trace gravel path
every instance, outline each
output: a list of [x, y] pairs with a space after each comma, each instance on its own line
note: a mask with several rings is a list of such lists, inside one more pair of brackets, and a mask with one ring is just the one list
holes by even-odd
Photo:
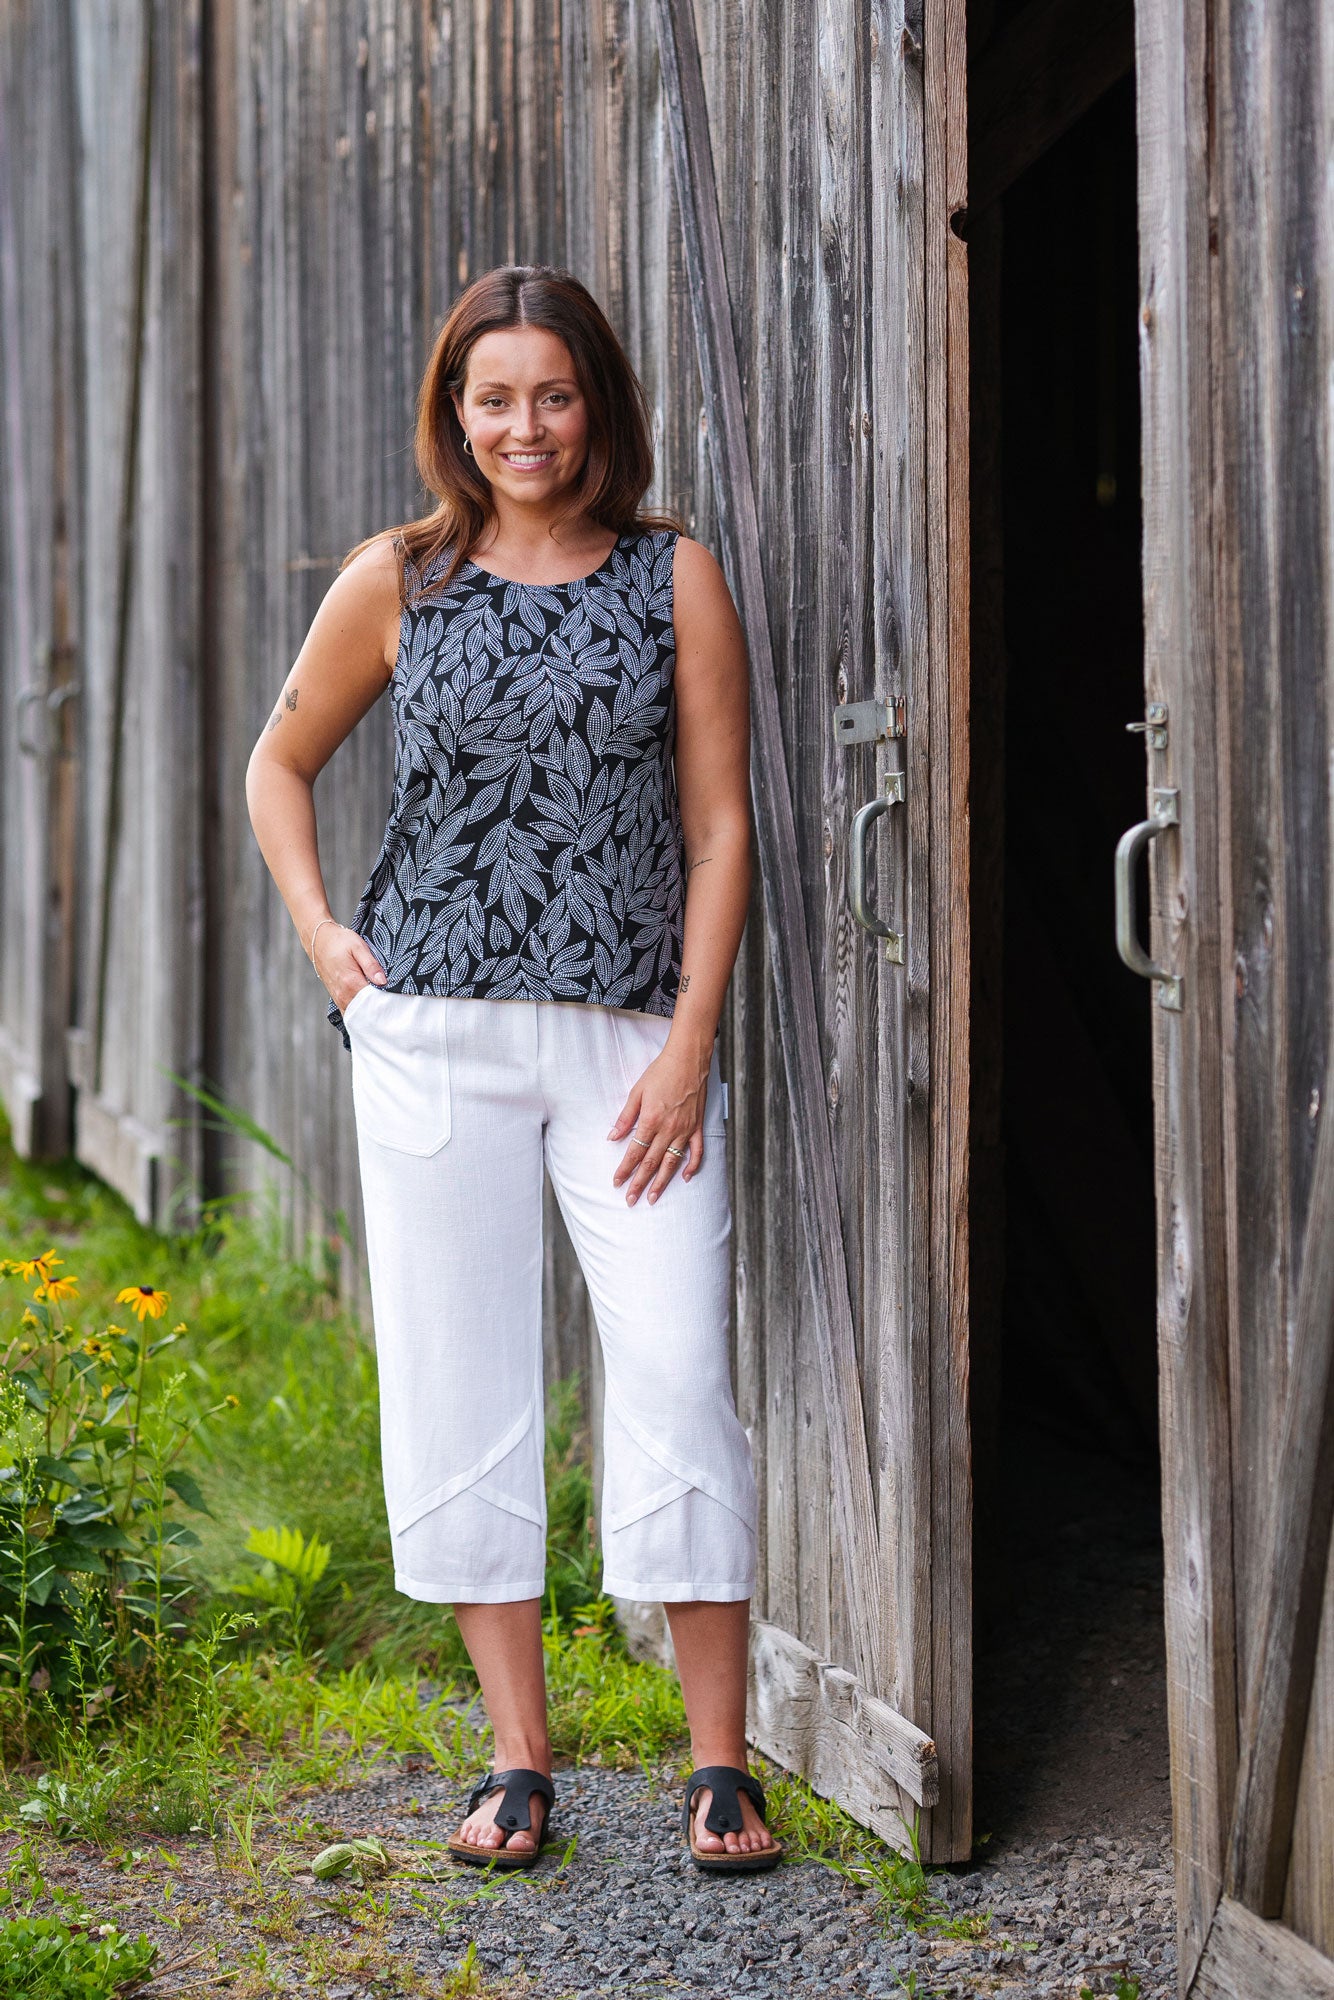
[[[1138, 1979], [1140, 2000], [1174, 2000], [1174, 1918], [1169, 1831], [1160, 1548], [1153, 1496], [1083, 1461], [1031, 1480], [1014, 1522], [1001, 1621], [978, 1644], [975, 1861], [931, 1874], [931, 1885], [955, 1913], [990, 1912], [986, 1936], [961, 1942], [884, 1924], [875, 1896], [815, 1862], [756, 1877], [709, 1878], [696, 1872], [679, 1844], [676, 1786], [595, 1766], [559, 1771], [551, 1842], [537, 1870], [491, 1879], [417, 1843], [443, 1842], [461, 1817], [462, 1796], [420, 1759], [380, 1766], [353, 1784], [294, 1800], [286, 1841], [260, 1841], [262, 1887], [237, 1871], [221, 1875], [207, 1843], [155, 1844], [116, 1858], [91, 1847], [42, 1843], [42, 1865], [51, 1885], [76, 1892], [128, 1931], [156, 1936], [169, 1972], [146, 1990], [145, 2000], [227, 1994], [233, 2000], [296, 1992], [315, 2000], [427, 2000], [475, 1993], [477, 2000], [570, 2000], [570, 1996], [756, 1995], [811, 2000], [825, 1993], [1078, 2000], [1082, 1989], [1114, 1994], [1119, 1976]], [[368, 1894], [313, 1879], [306, 1864], [327, 1840], [377, 1833], [397, 1864]]]
[[[456, 1967], [473, 1943], [479, 1965], [499, 1991], [522, 1992], [524, 1978], [543, 1996], [607, 1993], [789, 1996], [803, 2000], [828, 1992], [891, 1996], [916, 1987], [921, 1995], [1021, 1994], [1075, 2000], [1081, 1984], [1110, 1993], [1118, 1970], [1140, 1976], [1142, 2000], [1167, 2000], [1173, 1988], [1170, 1858], [1158, 1847], [1096, 1835], [1083, 1842], [1052, 1842], [1039, 1854], [1021, 1847], [970, 1869], [941, 1871], [932, 1882], [956, 1912], [990, 1909], [994, 1920], [985, 1940], [961, 1942], [881, 1927], [874, 1898], [817, 1863], [801, 1863], [755, 1879], [701, 1877], [678, 1845], [675, 1795], [664, 1785], [651, 1794], [643, 1777], [585, 1767], [558, 1774], [552, 1841], [536, 1872], [503, 1878], [484, 1900], [473, 1900], [484, 1878], [463, 1869], [425, 1899], [432, 1914], [398, 1918], [388, 1944], [425, 1974]], [[347, 1833], [376, 1832], [395, 1849], [409, 1838], [444, 1840], [456, 1822], [460, 1799], [430, 1775], [384, 1774], [354, 1788], [306, 1800], [306, 1811]], [[577, 1830], [579, 1850], [569, 1867], [562, 1866], [563, 1842]]]

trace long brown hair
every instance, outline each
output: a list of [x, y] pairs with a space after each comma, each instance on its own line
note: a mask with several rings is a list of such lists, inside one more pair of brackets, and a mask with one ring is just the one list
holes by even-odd
[[[452, 543], [451, 560], [433, 588], [449, 583], [495, 516], [489, 483], [462, 446], [463, 434], [451, 396], [463, 391], [472, 345], [486, 332], [533, 324], [557, 334], [566, 344], [588, 412], [588, 446], [585, 462], [560, 519], [583, 513], [619, 535], [637, 527], [682, 529], [680, 521], [668, 513], [645, 511], [640, 504], [653, 476], [652, 426], [646, 394], [610, 324], [588, 289], [571, 272], [548, 265], [499, 266], [477, 278], [459, 297], [439, 330], [418, 392], [414, 455], [421, 481], [439, 503], [429, 515], [390, 528], [399, 564], [400, 601], [406, 601], [405, 554], [421, 572]], [[367, 537], [343, 558], [342, 568], [378, 537]]]

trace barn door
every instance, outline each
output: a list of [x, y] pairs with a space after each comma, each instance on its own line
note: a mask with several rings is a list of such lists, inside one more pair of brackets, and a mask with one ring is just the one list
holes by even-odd
[[[657, 0], [659, 39], [723, 557], [748, 636], [752, 687], [752, 791], [778, 1047], [765, 1055], [783, 1075], [795, 1172], [793, 1282], [806, 1285], [763, 1330], [764, 1395], [757, 1399], [768, 1573], [753, 1634], [750, 1732], [757, 1745], [900, 1847], [915, 1821], [924, 1856], [954, 1860], [971, 1852], [971, 1499], [967, 1413], [967, 640], [966, 265], [949, 217], [963, 203], [961, 27], [944, 0], [902, 10], [857, 9], [820, 44], [821, 187], [794, 192], [820, 208], [825, 358], [812, 400], [824, 445], [813, 575], [802, 584], [810, 624], [797, 635], [807, 658], [833, 634], [838, 661], [817, 739], [785, 744], [765, 588], [765, 568], [692, 0]], [[826, 881], [824, 934], [812, 933], [803, 881]], [[803, 1579], [792, 1589], [783, 1564], [799, 1542]]]
[[203, 1000], [203, 813], [200, 782], [201, 486], [199, 175], [201, 156], [199, 0], [178, 8], [143, 0], [137, 7], [72, 9], [75, 84], [72, 130], [61, 136], [80, 163], [79, 274], [87, 413], [83, 441], [85, 539], [81, 628], [83, 654], [81, 808], [84, 826], [75, 1015], [68, 1037], [77, 1156], [126, 1197], [140, 1218], [163, 1227], [187, 1214], [198, 1184], [199, 1128], [192, 1101], [172, 1073], [198, 1078]]
[[37, 10], [23, 28], [10, 22], [0, 54], [0, 390], [3, 395], [1, 594], [6, 610], [0, 649], [0, 757], [11, 780], [0, 799], [0, 934], [5, 941], [0, 978], [0, 1093], [20, 1155], [55, 1158], [69, 1151], [70, 1127], [64, 1037], [71, 1002], [78, 670], [71, 571], [78, 511], [76, 294], [71, 243], [78, 157], [63, 142], [72, 95], [70, 31], [66, 10]]
[[[1182, 1992], [1234, 2000], [1334, 1996], [1334, 1187], [1330, 881], [1331, 444], [1327, 398], [1332, 250], [1326, 156], [1333, 74], [1327, 17], [1317, 5], [1234, 7], [1219, 0], [1138, 0], [1137, 13], [1148, 802], [1145, 822], [1121, 848], [1122, 951], [1151, 979], [1155, 1028], [1160, 1366], [1169, 1709]], [[1134, 849], [1152, 848], [1153, 933], [1134, 938]]]

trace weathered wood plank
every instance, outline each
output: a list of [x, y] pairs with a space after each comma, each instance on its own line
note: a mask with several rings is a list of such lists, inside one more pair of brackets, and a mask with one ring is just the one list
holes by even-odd
[[930, 1186], [931, 1548], [932, 1701], [923, 1715], [941, 1749], [942, 1794], [922, 1849], [934, 1859], [956, 1858], [971, 1851], [972, 1704], [971, 1699], [971, 1473], [968, 1428], [969, 942], [969, 618], [967, 254], [951, 223], [967, 198], [966, 33], [963, 0], [927, 0], [924, 17], [924, 263], [926, 286], [926, 517], [928, 582], [931, 1182]]
[[694, 270], [697, 338], [709, 407], [714, 484], [731, 584], [749, 641], [756, 743], [752, 777], [781, 1032], [796, 1137], [797, 1172], [831, 1446], [831, 1467], [852, 1603], [859, 1670], [871, 1681], [882, 1652], [876, 1534], [827, 1109], [821, 1084], [823, 1067], [797, 865], [797, 846], [777, 700], [745, 421], [731, 320], [693, 15], [684, 0], [657, 0], [665, 89], [673, 112], [673, 158], [687, 254]]
[[910, 1846], [902, 1814], [913, 1803], [930, 1807], [939, 1795], [939, 1770], [935, 1744], [927, 1735], [866, 1689], [847, 1671], [829, 1663], [784, 1630], [762, 1621], [752, 1622], [747, 1733], [758, 1748], [788, 1768], [800, 1769], [817, 1792], [837, 1799], [860, 1821], [903, 1850]]
[[[1324, 1345], [1331, 1330], [1311, 1327], [1309, 1283], [1322, 1284], [1321, 1177], [1329, 1059], [1329, 673], [1332, 587], [1329, 564], [1331, 434], [1325, 384], [1333, 350], [1329, 288], [1334, 210], [1325, 164], [1333, 71], [1323, 10], [1301, 3], [1279, 9], [1219, 5], [1214, 38], [1219, 359], [1217, 396], [1221, 658], [1226, 663], [1227, 941], [1235, 976], [1229, 1085], [1232, 1417], [1238, 1685], [1249, 1694], [1227, 1878], [1240, 1898], [1334, 1956], [1334, 1832], [1328, 1787], [1334, 1731], [1334, 1618], [1319, 1522], [1329, 1505], [1308, 1455], [1326, 1420], [1309, 1379], [1311, 1338]], [[1294, 1466], [1294, 1420], [1302, 1402], [1311, 1430]]]
[[1210, 520], [1213, 495], [1208, 28], [1204, 8], [1141, 0], [1137, 10], [1137, 117], [1139, 142], [1140, 346], [1144, 511], [1145, 696], [1169, 707], [1169, 748], [1151, 753], [1151, 782], [1180, 786], [1183, 827], [1153, 864], [1154, 955], [1184, 976], [1182, 1013], [1153, 1008], [1158, 1298], [1169, 1720], [1182, 1987], [1188, 1989], [1217, 1903], [1235, 1769], [1236, 1727], [1223, 1158], [1215, 609]]
[[1240, 1759], [1226, 1873], [1226, 1892], [1265, 1918], [1282, 1914], [1297, 1794], [1319, 1639], [1334, 1522], [1334, 1117], [1323, 1116], [1320, 1125], [1284, 1418], [1272, 1490], [1263, 1600], [1255, 1619], [1253, 1650], [1256, 1668], [1243, 1712]]
[[1280, 2000], [1334, 2000], [1334, 1964], [1286, 1927], [1263, 1919], [1227, 1895], [1219, 1903], [1199, 1967], [1189, 1991], [1193, 2000]]
[[877, 950], [877, 1201], [867, 1224], [883, 1248], [874, 1334], [878, 1492], [882, 1564], [891, 1629], [885, 1679], [876, 1688], [903, 1714], [929, 1716], [932, 1671], [930, 1582], [919, 1555], [929, 1543], [931, 1517], [930, 1388], [930, 828], [925, 431], [924, 122], [921, 7], [896, 2], [872, 12], [869, 56], [870, 237], [872, 270], [869, 409], [875, 494], [870, 545], [876, 695], [902, 701], [907, 719], [907, 741], [886, 751], [886, 765], [906, 772], [907, 796], [901, 817], [889, 814], [878, 845], [877, 904], [905, 933], [906, 964], [900, 968]]

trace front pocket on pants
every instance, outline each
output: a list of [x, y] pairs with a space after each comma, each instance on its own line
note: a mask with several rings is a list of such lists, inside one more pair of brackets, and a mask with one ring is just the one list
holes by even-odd
[[356, 1011], [352, 1051], [354, 1107], [359, 1135], [386, 1147], [418, 1157], [438, 1152], [451, 1136], [452, 1114], [446, 996], [397, 994], [372, 985]]

